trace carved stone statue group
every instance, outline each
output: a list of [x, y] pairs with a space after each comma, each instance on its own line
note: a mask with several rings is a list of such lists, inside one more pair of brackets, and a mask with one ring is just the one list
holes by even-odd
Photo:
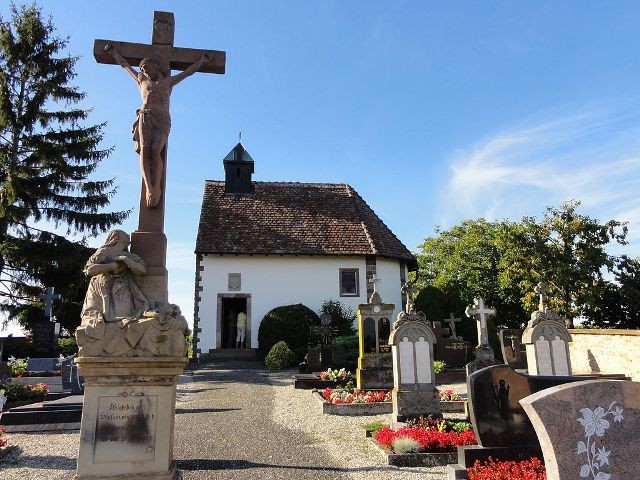
[[105, 243], [90, 257], [84, 269], [85, 274], [91, 278], [82, 309], [81, 324], [76, 333], [80, 356], [186, 356], [186, 346], [185, 337], [190, 334], [187, 323], [178, 306], [173, 304], [158, 304], [145, 296], [137, 284], [136, 277], [146, 275], [147, 270], [143, 260], [128, 250], [130, 239], [128, 234], [121, 230], [114, 230], [109, 233]]

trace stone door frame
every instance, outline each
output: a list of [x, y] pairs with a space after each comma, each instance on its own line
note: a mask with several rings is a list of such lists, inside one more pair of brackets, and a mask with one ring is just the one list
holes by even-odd
[[246, 341], [247, 349], [252, 348], [251, 341], [251, 327], [252, 323], [251, 306], [251, 294], [241, 293], [217, 293], [216, 318], [216, 349], [222, 349], [222, 331], [223, 325], [222, 312], [223, 310], [222, 305], [223, 299], [233, 298], [236, 299], [246, 299], [247, 330], [246, 333]]

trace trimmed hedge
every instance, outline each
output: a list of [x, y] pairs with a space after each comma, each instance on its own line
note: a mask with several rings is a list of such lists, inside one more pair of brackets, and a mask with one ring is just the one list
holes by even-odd
[[287, 368], [292, 365], [295, 359], [295, 354], [292, 352], [284, 341], [279, 341], [270, 350], [265, 359], [265, 364], [269, 370], [281, 370]]
[[299, 362], [303, 360], [307, 350], [311, 325], [319, 325], [320, 320], [317, 314], [303, 304], [296, 304], [277, 307], [268, 312], [261, 321], [258, 333], [258, 346], [257, 353], [260, 359], [264, 360], [273, 346], [280, 341], [284, 341], [295, 354], [295, 360]]

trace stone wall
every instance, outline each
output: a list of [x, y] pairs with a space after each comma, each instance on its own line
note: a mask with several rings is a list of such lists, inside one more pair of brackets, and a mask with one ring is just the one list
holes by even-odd
[[640, 330], [588, 329], [570, 329], [573, 340], [570, 344], [570, 353], [572, 372], [578, 374], [600, 373], [607, 374], [624, 374], [630, 377], [634, 381], [640, 381], [640, 361], [638, 361], [640, 353]]

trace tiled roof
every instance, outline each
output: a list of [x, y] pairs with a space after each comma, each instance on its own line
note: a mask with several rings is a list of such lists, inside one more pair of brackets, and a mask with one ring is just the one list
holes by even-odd
[[202, 254], [265, 254], [288, 255], [374, 255], [405, 260], [413, 270], [417, 264], [415, 258], [373, 211], [351, 186], [344, 184], [265, 182], [253, 182], [255, 192], [245, 195], [225, 194], [223, 181], [206, 181], [195, 252]]

